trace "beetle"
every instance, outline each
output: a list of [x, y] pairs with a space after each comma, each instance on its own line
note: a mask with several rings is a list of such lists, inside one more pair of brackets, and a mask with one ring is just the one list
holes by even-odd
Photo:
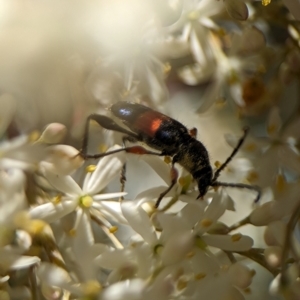
[[[196, 139], [197, 132], [196, 128], [189, 130], [182, 124], [176, 120], [168, 116], [143, 105], [131, 102], [120, 101], [110, 107], [111, 114], [118, 119], [122, 124], [122, 126], [107, 116], [96, 114], [92, 114], [87, 118], [81, 152], [80, 153], [84, 159], [93, 158], [99, 158], [122, 151], [135, 154], [144, 155], [171, 156], [172, 160], [170, 173], [171, 183], [169, 187], [159, 195], [155, 205], [157, 209], [163, 198], [172, 188], [176, 184], [178, 177], [178, 173], [175, 167], [176, 162], [189, 172], [197, 183], [199, 192], [197, 199], [202, 198], [207, 192], [209, 187], [232, 187], [253, 190], [257, 192], [255, 202], [259, 201], [261, 194], [260, 187], [251, 185], [239, 183], [231, 183], [221, 182], [217, 180], [221, 172], [227, 165], [238, 151], [245, 139], [249, 130], [248, 128], [244, 128], [244, 133], [231, 154], [221, 166], [214, 173], [210, 164], [208, 152], [204, 145]], [[91, 120], [95, 121], [105, 129], [116, 131], [124, 134], [123, 139], [123, 148], [104, 153], [94, 154], [87, 154], [89, 125]], [[128, 147], [124, 146], [126, 141], [133, 142], [143, 142], [156, 151], [150, 151], [143, 147], [138, 145]], [[120, 180], [126, 181], [124, 173]]]

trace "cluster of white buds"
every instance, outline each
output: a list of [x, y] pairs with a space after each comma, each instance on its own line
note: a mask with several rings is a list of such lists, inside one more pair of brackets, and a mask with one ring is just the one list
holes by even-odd
[[[300, 241], [299, 228], [300, 206], [300, 122], [299, 86], [300, 74], [300, 5], [298, 0], [188, 0], [34, 1], [0, 0], [0, 240], [0, 300], [51, 300], [128, 300], [270, 299], [300, 300]], [[121, 101], [149, 106], [148, 114], [120, 109], [119, 114], [135, 114], [136, 120], [124, 122], [109, 118], [110, 108]], [[201, 195], [201, 181], [195, 175], [203, 161], [215, 167], [209, 188]], [[200, 139], [210, 155], [194, 152], [179, 139], [169, 141], [170, 133]], [[184, 159], [164, 151], [157, 155], [161, 140], [168, 141], [170, 148], [187, 149], [180, 152]], [[176, 119], [188, 128], [187, 132], [176, 132]], [[250, 133], [241, 141], [241, 127], [250, 127]], [[260, 201], [254, 203], [254, 194], [261, 191]], [[137, 145], [138, 141], [146, 141], [146, 145]], [[98, 124], [109, 124], [104, 129]], [[170, 125], [166, 131], [164, 121]]]

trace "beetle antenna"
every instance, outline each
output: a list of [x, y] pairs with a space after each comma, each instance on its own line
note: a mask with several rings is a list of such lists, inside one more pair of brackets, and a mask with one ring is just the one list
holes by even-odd
[[257, 195], [254, 201], [256, 203], [258, 202], [261, 197], [261, 188], [257, 186], [253, 185], [244, 184], [240, 183], [228, 183], [215, 181], [210, 185], [213, 187], [221, 187], [219, 186], [228, 187], [239, 188], [244, 189], [253, 190], [257, 192]]
[[231, 154], [226, 160], [216, 171], [212, 180], [212, 182], [216, 182], [216, 181], [220, 174], [227, 165], [232, 159], [238, 151], [244, 142], [247, 135], [249, 131], [249, 127], [244, 127], [244, 133], [242, 137], [240, 139], [238, 143], [234, 149], [233, 150]]

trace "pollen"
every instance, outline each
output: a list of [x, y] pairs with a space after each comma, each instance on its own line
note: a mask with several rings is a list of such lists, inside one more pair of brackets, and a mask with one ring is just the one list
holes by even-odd
[[242, 97], [246, 105], [250, 106], [250, 105], [254, 104], [261, 99], [265, 92], [265, 88], [264, 83], [260, 78], [256, 76], [257, 77], [251, 77], [246, 80], [243, 84]]
[[194, 280], [200, 280], [206, 277], [207, 274], [203, 272], [199, 272], [201, 273], [195, 274], [194, 278], [196, 279]]
[[32, 131], [28, 137], [29, 142], [35, 142], [39, 139], [41, 134], [38, 130], [33, 130], [35, 131]]
[[80, 197], [80, 200], [79, 200], [82, 207], [86, 208], [90, 208], [92, 206], [93, 202], [93, 198], [91, 196], [87, 195], [85, 196]]
[[218, 109], [221, 109], [225, 107], [227, 103], [225, 99], [225, 98], [220, 97], [216, 100], [215, 105]]
[[112, 233], [114, 233], [118, 231], [118, 227], [117, 226], [113, 226], [109, 228], [109, 232]]
[[57, 204], [61, 203], [62, 196], [60, 195], [58, 195], [54, 197], [51, 202], [55, 205], [59, 205]]
[[231, 238], [232, 241], [235, 242], [239, 241], [242, 237], [243, 236], [239, 233], [232, 235]]
[[258, 173], [254, 171], [252, 171], [248, 173], [247, 179], [250, 183], [253, 182], [257, 181], [259, 177]]
[[210, 219], [203, 219], [201, 222], [201, 226], [206, 228], [212, 225], [213, 221]]
[[95, 171], [96, 167], [96, 165], [88, 165], [85, 170], [87, 174], [88, 173], [91, 173]]
[[106, 152], [108, 148], [109, 147], [105, 144], [100, 144], [98, 147], [99, 151], [102, 153]]
[[271, 2], [271, 0], [262, 0], [262, 5], [265, 6], [269, 5]]
[[69, 236], [74, 237], [76, 236], [76, 229], [72, 228], [73, 229], [69, 230], [69, 233], [68, 231]]
[[215, 163], [214, 164], [216, 168], [219, 168], [221, 165], [220, 161], [215, 161]]
[[254, 143], [248, 143], [245, 147], [246, 150], [250, 152], [254, 152], [257, 148], [257, 145]]
[[25, 229], [26, 230], [27, 230], [29, 234], [33, 235], [37, 235], [43, 232], [45, 228], [47, 225], [48, 224], [41, 220], [31, 220], [26, 224]]
[[187, 286], [187, 280], [183, 279], [180, 279], [177, 284], [177, 288], [179, 291], [185, 289]]
[[168, 62], [166, 62], [163, 66], [163, 72], [166, 76], [167, 75], [170, 73], [171, 69], [171, 64]]
[[278, 130], [278, 128], [275, 124], [271, 124], [267, 127], [267, 131], [269, 135], [273, 134], [274, 133]]
[[193, 258], [195, 255], [195, 251], [190, 251], [186, 256], [188, 259]]
[[164, 161], [166, 164], [170, 164], [172, 160], [170, 156], [166, 156], [164, 157]]
[[186, 182], [186, 178], [184, 177], [180, 177], [178, 181], [178, 183], [182, 186], [184, 186]]
[[85, 283], [84, 283], [82, 287], [84, 294], [90, 298], [91, 296], [91, 299], [97, 296], [102, 289], [102, 287], [100, 283], [98, 281], [92, 280], [93, 281], [89, 281]]
[[277, 191], [282, 192], [285, 190], [286, 185], [286, 181], [283, 175], [281, 174], [279, 174], [276, 179], [276, 187]]

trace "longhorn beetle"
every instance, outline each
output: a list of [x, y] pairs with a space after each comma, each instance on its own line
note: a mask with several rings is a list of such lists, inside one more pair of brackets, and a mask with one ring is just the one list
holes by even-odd
[[[256, 186], [239, 183], [228, 183], [217, 181], [221, 172], [233, 158], [243, 143], [248, 133], [248, 128], [245, 128], [243, 135], [229, 157], [226, 160], [214, 173], [210, 164], [208, 153], [204, 145], [196, 139], [197, 129], [195, 128], [189, 130], [179, 122], [163, 114], [143, 105], [129, 102], [117, 102], [110, 107], [111, 113], [123, 123], [124, 127], [120, 126], [112, 119], [103, 115], [93, 114], [89, 116], [86, 122], [81, 154], [84, 159], [93, 158], [100, 158], [115, 153], [123, 151], [134, 154], [145, 155], [169, 156], [172, 157], [172, 161], [170, 173], [171, 177], [171, 184], [164, 192], [160, 194], [156, 202], [155, 207], [157, 208], [165, 195], [170, 191], [177, 181], [178, 173], [174, 165], [178, 163], [190, 173], [198, 184], [199, 194], [197, 199], [201, 198], [206, 194], [209, 187], [232, 187], [253, 190], [257, 192], [255, 202], [259, 201], [261, 194], [260, 188]], [[105, 129], [116, 131], [124, 134], [123, 140], [124, 148], [97, 154], [87, 154], [89, 126], [90, 120], [94, 120]], [[142, 142], [154, 149], [158, 150], [158, 152], [151, 151], [137, 145], [128, 147], [125, 146], [125, 141], [136, 142]]]

